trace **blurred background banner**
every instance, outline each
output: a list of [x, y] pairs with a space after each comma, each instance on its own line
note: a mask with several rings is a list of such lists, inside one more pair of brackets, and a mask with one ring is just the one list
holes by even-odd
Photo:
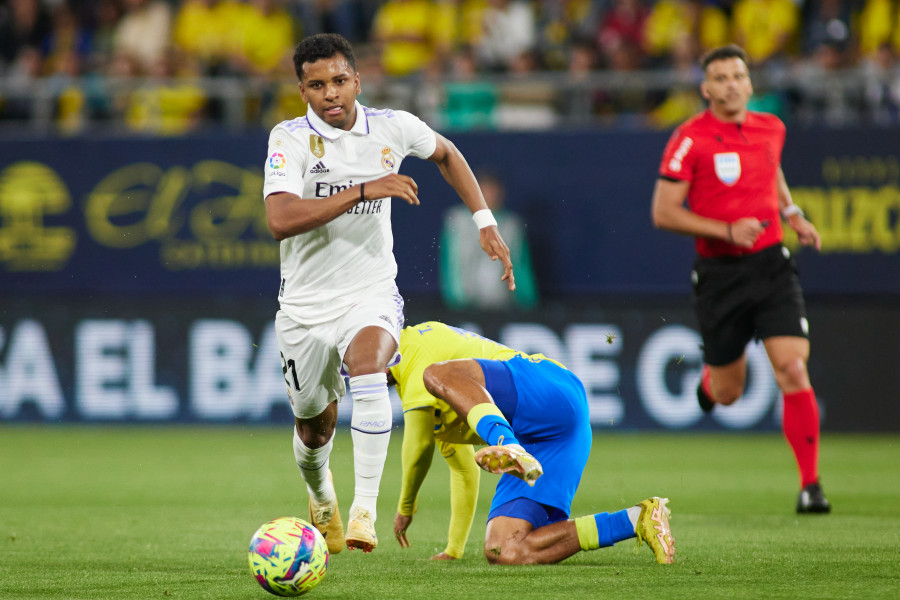
[[[52, 422], [286, 422], [290, 417], [272, 324], [277, 307], [278, 247], [267, 231], [260, 186], [266, 134], [222, 135], [168, 139], [126, 138], [84, 139], [31, 138], [0, 142], [0, 420]], [[593, 424], [598, 428], [778, 430], [779, 395], [761, 345], [750, 344], [747, 395], [737, 407], [702, 416], [693, 396], [700, 366], [699, 342], [687, 282], [694, 255], [690, 239], [652, 229], [649, 205], [659, 157], [668, 135], [660, 132], [461, 133], [452, 137], [475, 169], [487, 168], [504, 179], [507, 206], [523, 217], [541, 301], [531, 309], [453, 311], [442, 302], [437, 272], [443, 212], [458, 201], [433, 164], [409, 160], [401, 170], [418, 180], [422, 206], [395, 203], [393, 213], [399, 286], [406, 299], [407, 324], [436, 319], [473, 329], [514, 347], [559, 358], [580, 376], [588, 389]], [[809, 368], [822, 405], [824, 430], [896, 431], [900, 420], [898, 365], [900, 325], [900, 150], [895, 131], [797, 130], [789, 133], [783, 164], [796, 201], [822, 232], [823, 251], [798, 250], [799, 269], [809, 308], [814, 355]]]
[[[223, 294], [197, 297], [169, 294], [130, 296], [99, 294], [73, 297], [50, 294], [16, 296], [4, 293], [0, 325], [0, 421], [139, 423], [182, 422], [237, 423], [291, 422], [274, 330], [275, 299], [248, 300]], [[700, 340], [688, 300], [627, 297], [552, 305], [526, 314], [446, 311], [439, 303], [412, 298], [407, 303], [407, 324], [433, 319], [468, 328], [527, 352], [541, 352], [562, 361], [582, 379], [588, 393], [592, 424], [600, 429], [651, 430], [779, 430], [780, 396], [762, 345], [748, 346], [748, 389], [741, 402], [730, 408], [719, 407], [710, 417], [701, 414], [694, 393], [701, 363]], [[856, 303], [817, 301], [810, 306], [811, 336], [816, 352], [809, 371], [818, 391], [825, 431], [896, 431], [900, 418], [900, 383], [896, 375], [900, 314], [895, 303]], [[339, 418], [348, 419], [351, 402], [347, 399], [340, 404]], [[396, 423], [401, 421], [398, 398], [394, 398]]]
[[[274, 296], [278, 280], [278, 246], [268, 233], [261, 194], [265, 134], [145, 139], [19, 139], [0, 142], [0, 286], [5, 296], [33, 292], [225, 293], [246, 296]], [[461, 133], [452, 137], [474, 168], [488, 168], [504, 177], [507, 207], [523, 217], [541, 297], [566, 300], [592, 294], [689, 294], [688, 277], [693, 258], [693, 244], [686, 238], [652, 229], [649, 206], [659, 158], [669, 134], [654, 132]], [[799, 130], [790, 131], [782, 162], [795, 199], [822, 233], [823, 252], [799, 251], [801, 278], [806, 295], [829, 294], [853, 295], [900, 294], [900, 144], [895, 130]], [[438, 296], [438, 258], [442, 213], [459, 201], [431, 163], [409, 160], [401, 170], [415, 178], [420, 187], [421, 207], [396, 203], [393, 212], [399, 286], [405, 295]], [[788, 231], [788, 245], [796, 241]]]
[[137, 139], [22, 140], [0, 143], [0, 285], [6, 290], [26, 291], [155, 292], [182, 293], [196, 291], [263, 291], [277, 283], [278, 245], [267, 231], [261, 194], [265, 136], [249, 136], [235, 138]]

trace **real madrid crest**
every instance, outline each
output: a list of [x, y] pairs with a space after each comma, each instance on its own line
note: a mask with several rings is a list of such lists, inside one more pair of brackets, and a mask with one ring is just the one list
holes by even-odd
[[392, 171], [395, 165], [395, 160], [393, 156], [389, 147], [385, 147], [382, 151], [381, 163], [385, 170]]
[[310, 150], [317, 158], [322, 158], [325, 153], [324, 141], [322, 137], [318, 135], [314, 134], [310, 134], [309, 142]]

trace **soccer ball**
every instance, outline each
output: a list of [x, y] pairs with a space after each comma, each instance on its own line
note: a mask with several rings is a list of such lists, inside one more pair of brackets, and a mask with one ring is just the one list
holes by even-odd
[[293, 597], [305, 594], [318, 585], [327, 570], [329, 555], [325, 539], [315, 526], [301, 519], [292, 517], [282, 517], [264, 524], [256, 531], [251, 540], [249, 550], [249, 563], [251, 572], [263, 589], [277, 596]]

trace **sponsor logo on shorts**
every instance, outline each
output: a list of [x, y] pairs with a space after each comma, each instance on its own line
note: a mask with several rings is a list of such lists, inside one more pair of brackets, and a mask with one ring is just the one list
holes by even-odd
[[392, 318], [386, 315], [379, 315], [379, 317], [378, 318], [384, 321], [393, 327], [394, 326], [394, 322]]

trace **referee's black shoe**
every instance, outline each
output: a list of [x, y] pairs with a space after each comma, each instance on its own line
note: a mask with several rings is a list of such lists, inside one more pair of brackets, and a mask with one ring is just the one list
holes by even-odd
[[828, 513], [832, 510], [829, 502], [826, 498], [819, 482], [816, 482], [806, 485], [801, 491], [798, 497], [796, 512], [800, 514], [817, 513]]
[[708, 365], [704, 364], [701, 369], [701, 377], [696, 392], [699, 406], [704, 413], [710, 413], [713, 409], [715, 405], [711, 398], [704, 388], [704, 381], [708, 387], [709, 386], [710, 380], [710, 369]]

